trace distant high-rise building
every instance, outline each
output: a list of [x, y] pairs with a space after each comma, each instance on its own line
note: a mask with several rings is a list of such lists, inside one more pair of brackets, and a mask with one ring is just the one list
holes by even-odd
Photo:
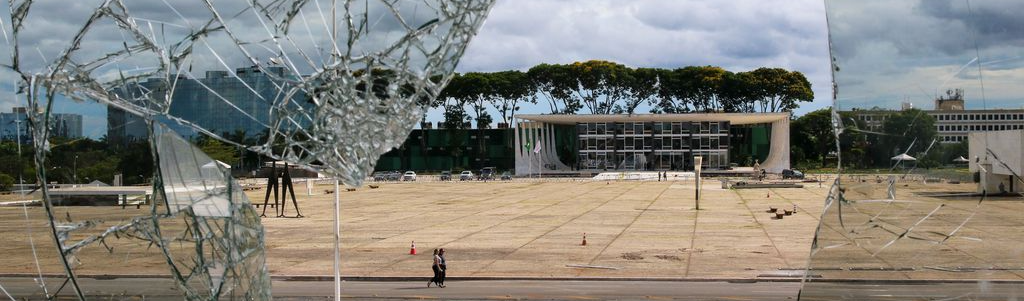
[[[289, 76], [285, 67], [266, 67], [262, 69], [252, 67], [237, 69], [234, 76], [225, 71], [207, 71], [205, 77], [201, 79], [179, 78], [175, 85], [174, 93], [171, 98], [169, 115], [182, 119], [219, 135], [240, 133], [247, 137], [255, 137], [267, 132], [271, 117], [271, 105], [274, 99], [281, 97], [280, 87], [282, 83], [276, 82]], [[107, 137], [111, 142], [122, 143], [147, 139], [146, 120], [112, 105], [108, 109], [108, 132]], [[130, 99], [137, 99], [144, 94], [159, 95], [167, 90], [162, 81], [154, 78], [137, 85], [119, 88], [116, 92]], [[191, 128], [179, 125], [174, 122], [164, 122], [183, 136], [189, 137], [197, 135]], [[304, 100], [305, 94], [292, 96], [297, 100]], [[305, 101], [297, 101], [294, 103], [305, 103]]]
[[52, 114], [51, 127], [51, 136], [64, 137], [74, 139], [83, 137], [83, 116], [78, 114], [54, 113], [56, 114]]
[[28, 118], [26, 112], [26, 108], [22, 107], [14, 107], [10, 113], [0, 113], [0, 140], [9, 141], [17, 141], [20, 134], [22, 143], [26, 143], [31, 140], [31, 136], [29, 132]]
[[[33, 139], [29, 132], [28, 109], [24, 107], [14, 107], [10, 113], [0, 113], [0, 140], [9, 141], [18, 141], [20, 136], [21, 143], [30, 143]], [[53, 113], [49, 122], [51, 137], [60, 137], [74, 139], [83, 137], [83, 118], [81, 114]]]

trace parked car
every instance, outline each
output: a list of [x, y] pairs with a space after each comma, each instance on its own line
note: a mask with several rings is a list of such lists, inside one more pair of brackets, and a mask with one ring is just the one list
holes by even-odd
[[501, 176], [501, 180], [512, 180], [512, 176], [511, 173], [506, 171], [507, 172], [503, 172]]
[[478, 180], [493, 180], [495, 177], [495, 168], [493, 167], [486, 167], [482, 169], [481, 168], [478, 178]]
[[379, 172], [375, 172], [372, 174], [373, 180], [374, 181], [383, 181], [387, 180], [387, 172], [377, 171]]
[[470, 171], [463, 171], [460, 175], [459, 180], [460, 178], [460, 181], [472, 180], [474, 178], [474, 174]]
[[389, 181], [399, 181], [401, 178], [402, 174], [397, 171], [391, 171], [387, 173], [386, 180]]
[[411, 171], [406, 171], [402, 177], [402, 180], [405, 181], [415, 181], [417, 176], [415, 172]]
[[450, 181], [451, 179], [451, 172], [449, 171], [442, 171], [439, 177], [439, 180], [444, 181]]
[[801, 172], [797, 170], [785, 169], [787, 170], [783, 170], [782, 175], [783, 179], [804, 179], [804, 174]]

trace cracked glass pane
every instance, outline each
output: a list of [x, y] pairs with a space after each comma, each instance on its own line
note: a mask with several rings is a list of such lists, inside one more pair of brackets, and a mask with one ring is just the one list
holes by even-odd
[[829, 192], [816, 234], [801, 294], [802, 300], [871, 299], [928, 300], [1018, 299], [1020, 282], [1024, 279], [1024, 232], [1020, 231], [1022, 202], [1021, 153], [1024, 137], [1024, 111], [1020, 106], [1024, 69], [1021, 44], [1024, 34], [1016, 12], [1024, 8], [1019, 2], [950, 0], [940, 1], [826, 1], [835, 94], [833, 121], [840, 174]]
[[[401, 143], [424, 112], [421, 105], [432, 100], [448, 81], [464, 49], [488, 13], [494, 1], [113, 1], [9, 1], [9, 14], [2, 16], [4, 69], [0, 77], [16, 99], [13, 115], [15, 144], [17, 163], [10, 174], [19, 174], [15, 192], [0, 199], [0, 234], [4, 237], [3, 257], [0, 281], [0, 298], [102, 297], [107, 298], [182, 296], [188, 299], [270, 299], [270, 285], [259, 218], [233, 175], [259, 166], [262, 160], [281, 160], [320, 170], [347, 185], [360, 186], [380, 155]], [[159, 279], [142, 288], [99, 286], [105, 275], [129, 275]], [[52, 20], [64, 21], [57, 31]]]

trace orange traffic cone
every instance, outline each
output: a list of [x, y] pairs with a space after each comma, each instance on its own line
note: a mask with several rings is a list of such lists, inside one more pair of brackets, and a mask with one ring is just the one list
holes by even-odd
[[585, 246], [587, 245], [586, 234], [585, 232], [583, 235], [583, 237], [582, 241], [581, 246]]
[[412, 243], [411, 248], [409, 254], [410, 255], [416, 255], [417, 253], [414, 240]]

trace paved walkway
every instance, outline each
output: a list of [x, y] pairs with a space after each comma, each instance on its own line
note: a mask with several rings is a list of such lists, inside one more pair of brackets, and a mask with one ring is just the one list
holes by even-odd
[[[781, 283], [759, 282], [748, 283], [702, 282], [620, 281], [450, 281], [445, 288], [426, 287], [426, 282], [358, 282], [343, 282], [341, 295], [344, 300], [414, 299], [471, 300], [584, 300], [610, 299], [621, 300], [778, 300], [795, 299], [800, 283]], [[97, 299], [143, 297], [147, 300], [180, 300], [181, 296], [170, 281], [163, 279], [140, 278], [110, 280], [83, 279], [81, 283], [87, 296]], [[333, 300], [335, 286], [329, 281], [274, 281], [271, 289], [276, 300]], [[38, 286], [29, 278], [0, 278], [7, 291], [15, 298], [44, 298]], [[49, 281], [51, 293], [56, 291], [59, 281]], [[67, 288], [59, 296], [71, 298], [74, 294]], [[6, 294], [0, 293], [0, 297], [6, 298]]]
[[[430, 249], [446, 248], [452, 276], [602, 277], [739, 278], [792, 277], [792, 271], [803, 269], [826, 189], [822, 188], [722, 190], [716, 180], [705, 183], [700, 210], [695, 210], [693, 182], [654, 182], [460, 182], [381, 183], [377, 189], [364, 188], [341, 192], [343, 210], [342, 273], [351, 276], [423, 276], [430, 273]], [[264, 218], [268, 265], [272, 275], [328, 275], [333, 273], [333, 195], [323, 193], [333, 186], [319, 186], [312, 190], [318, 195], [304, 196], [305, 189], [300, 189], [299, 202], [304, 218]], [[41, 271], [46, 274], [62, 272], [41, 208], [0, 207], [0, 237], [7, 243], [0, 246], [0, 254], [15, 254], [0, 258], [0, 273], [37, 273], [30, 242], [35, 243]], [[135, 239], [107, 240], [110, 249], [95, 245], [79, 251], [75, 267], [78, 274], [168, 274], [167, 266], [159, 250]], [[71, 238], [78, 240], [146, 212], [149, 208], [91, 207], [57, 207], [54, 215], [75, 221], [96, 220], [105, 221]], [[796, 205], [798, 213], [781, 220], [769, 219], [768, 206], [791, 209]], [[248, 191], [253, 203], [262, 203], [263, 190]], [[408, 255], [413, 240], [420, 255]], [[181, 255], [195, 251], [183, 245]], [[580, 246], [585, 233], [588, 245]], [[26, 210], [30, 227], [25, 227]]]
[[[456, 181], [448, 183], [382, 183], [378, 189], [363, 188], [353, 192], [342, 192], [343, 212], [343, 274], [359, 276], [415, 276], [429, 273], [430, 250], [441, 247], [447, 250], [452, 276], [629, 277], [749, 278], [789, 274], [788, 270], [804, 268], [826, 188], [727, 190], [706, 183], [700, 210], [695, 210], [693, 184], [680, 182], [462, 183]], [[330, 250], [331, 195], [311, 197], [300, 201], [307, 219], [264, 219], [267, 230], [268, 260], [272, 274], [330, 274], [332, 261]], [[781, 220], [771, 219], [766, 210], [771, 207], [792, 209], [796, 204], [798, 213]], [[407, 255], [414, 240], [420, 255]], [[580, 246], [585, 232], [588, 245]]]

